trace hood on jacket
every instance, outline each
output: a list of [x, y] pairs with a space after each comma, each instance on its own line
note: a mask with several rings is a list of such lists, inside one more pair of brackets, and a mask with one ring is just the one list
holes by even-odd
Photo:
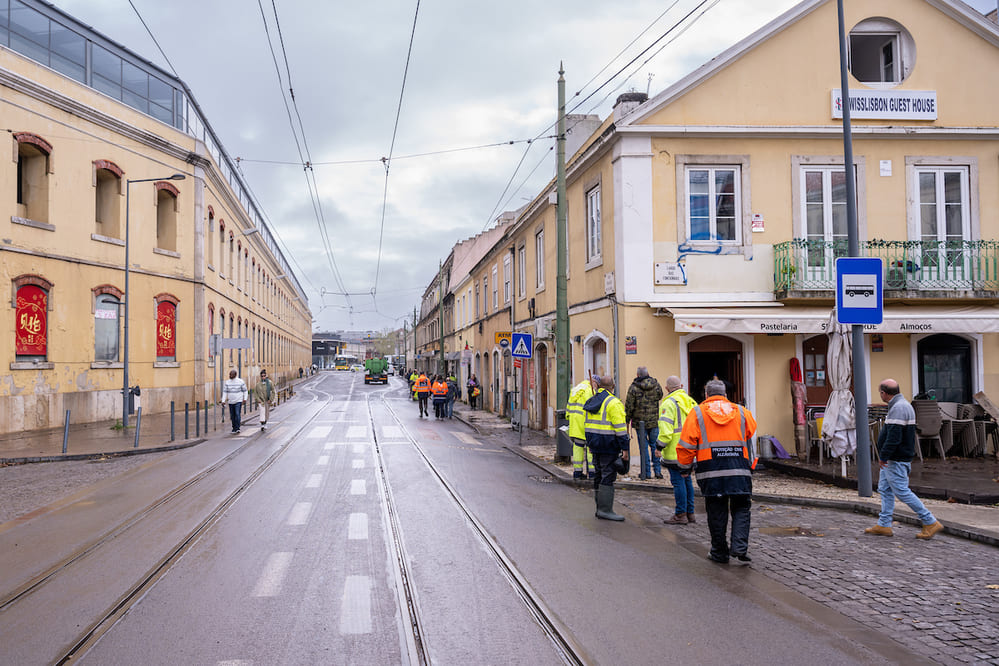
[[587, 401], [584, 405], [584, 410], [590, 413], [598, 413], [608, 393], [605, 389], [600, 389], [591, 397]]
[[721, 426], [739, 417], [739, 407], [722, 396], [711, 396], [700, 404], [701, 409], [705, 416]]
[[644, 391], [654, 391], [659, 385], [656, 379], [650, 376], [642, 378], [636, 378], [632, 383]]

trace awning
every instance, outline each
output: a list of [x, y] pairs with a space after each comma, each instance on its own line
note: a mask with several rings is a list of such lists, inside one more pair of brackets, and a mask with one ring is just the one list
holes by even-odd
[[[664, 308], [673, 316], [675, 331], [685, 333], [707, 332], [722, 333], [789, 334], [808, 334], [825, 333], [831, 307], [786, 307], [720, 308], [695, 308], [673, 307]], [[999, 306], [896, 306], [885, 308], [883, 322], [879, 325], [864, 325], [865, 333], [999, 333]]]

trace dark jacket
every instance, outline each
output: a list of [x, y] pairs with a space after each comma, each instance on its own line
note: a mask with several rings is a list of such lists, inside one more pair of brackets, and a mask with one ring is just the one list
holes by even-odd
[[625, 405], [626, 418], [631, 423], [641, 422], [647, 423], [649, 428], [658, 427], [659, 411], [659, 404], [663, 396], [663, 391], [657, 380], [651, 376], [642, 378], [636, 378], [628, 389]]
[[881, 461], [911, 462], [915, 455], [916, 433], [915, 413], [913, 407], [902, 395], [898, 393], [889, 403], [884, 425], [878, 437], [878, 453]]
[[595, 454], [617, 453], [630, 448], [630, 438], [628, 434], [623, 405], [620, 400], [604, 389], [601, 389], [584, 403], [583, 407], [585, 414], [585, 435], [587, 447]]

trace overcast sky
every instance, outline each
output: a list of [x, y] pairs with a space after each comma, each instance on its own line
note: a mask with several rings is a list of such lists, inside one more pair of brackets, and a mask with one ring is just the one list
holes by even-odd
[[[308, 297], [317, 331], [395, 328], [408, 317], [453, 244], [490, 226], [500, 212], [524, 206], [554, 175], [554, 139], [525, 140], [554, 135], [559, 62], [564, 62], [569, 112], [607, 115], [617, 95], [635, 89], [652, 95], [796, 4], [795, 0], [600, 0], [421, 0], [416, 25], [417, 0], [169, 0], [131, 0], [169, 60], [168, 65], [127, 0], [50, 0], [59, 8], [178, 76], [187, 83], [231, 157], [240, 158], [243, 172]], [[343, 296], [321, 238], [320, 227], [285, 104], [289, 83], [275, 19], [275, 7], [321, 204], [321, 215], [331, 242], [334, 260], [349, 296]], [[995, 7], [995, 0], [972, 0], [979, 11]], [[625, 65], [669, 31], [669, 35], [631, 65]], [[691, 12], [685, 33], [669, 30]], [[403, 80], [411, 34], [413, 44], [403, 93]], [[268, 31], [280, 68], [280, 81], [268, 42]], [[392, 154], [386, 191], [386, 169], [380, 159]], [[513, 145], [456, 150], [513, 141]], [[578, 103], [606, 83], [605, 87], [576, 108]]]

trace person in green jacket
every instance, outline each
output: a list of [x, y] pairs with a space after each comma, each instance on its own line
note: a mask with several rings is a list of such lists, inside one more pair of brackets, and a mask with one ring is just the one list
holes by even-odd
[[593, 476], [594, 470], [592, 453], [588, 451], [586, 444], [584, 423], [586, 418], [582, 407], [594, 393], [592, 382], [588, 380], [584, 380], [572, 388], [566, 408], [566, 416], [568, 420], [568, 435], [573, 444], [572, 462], [574, 479], [585, 479]]
[[260, 409], [260, 425], [262, 430], [266, 429], [266, 425], [270, 411], [274, 404], [276, 393], [272, 381], [268, 378], [266, 370], [261, 370], [260, 375], [260, 380], [256, 385], [253, 391], [255, 400], [258, 402]]
[[669, 376], [666, 381], [667, 396], [661, 401], [659, 408], [659, 428], [657, 448], [661, 453], [661, 465], [667, 468], [674, 491], [674, 497], [676, 506], [674, 516], [663, 521], [667, 524], [684, 524], [696, 522], [695, 518], [693, 482], [689, 471], [681, 471], [677, 459], [677, 448], [684, 422], [688, 413], [698, 403], [686, 393], [678, 376]]

